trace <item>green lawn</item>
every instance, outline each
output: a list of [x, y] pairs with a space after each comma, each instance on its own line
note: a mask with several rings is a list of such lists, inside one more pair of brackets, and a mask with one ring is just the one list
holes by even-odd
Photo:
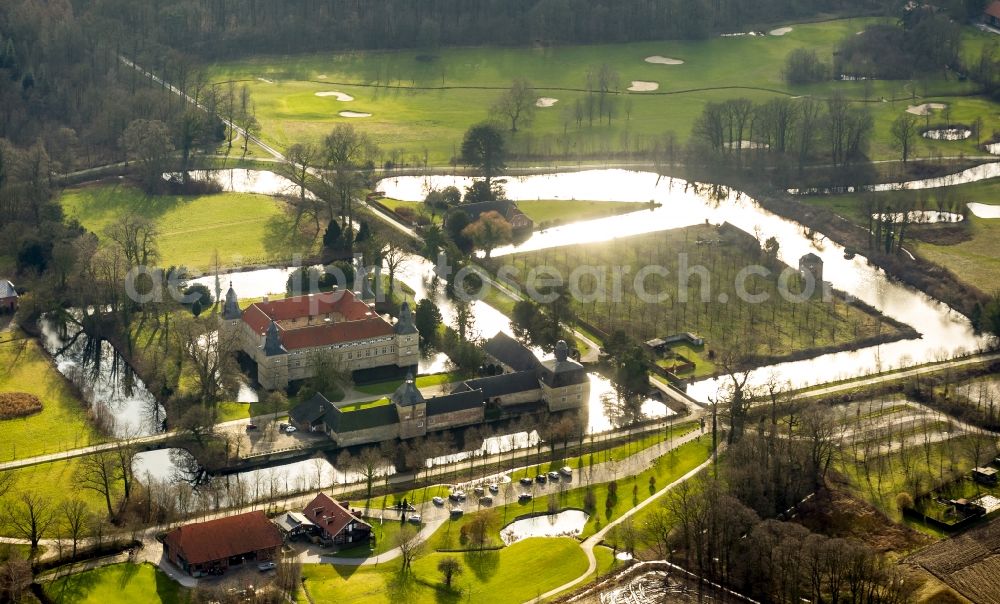
[[[29, 492], [40, 496], [55, 509], [64, 501], [70, 498], [78, 498], [85, 502], [93, 513], [106, 515], [107, 511], [103, 495], [91, 490], [80, 488], [77, 478], [77, 472], [81, 457], [68, 460], [47, 463], [6, 471], [15, 475], [15, 481], [11, 489], [0, 500], [0, 510], [6, 510], [16, 503], [20, 495]], [[0, 536], [15, 536], [9, 524], [0, 524]], [[117, 498], [121, 496], [120, 482], [116, 482], [116, 491], [112, 497], [112, 506], [116, 506]], [[42, 536], [47, 538], [55, 536], [50, 533]]]
[[[908, 99], [914, 95], [954, 102], [953, 120], [963, 120], [974, 113], [983, 115], [989, 132], [1000, 126], [996, 105], [984, 99], [963, 97], [975, 84], [932, 76], [914, 85], [903, 81], [850, 82], [832, 81], [812, 85], [788, 86], [781, 76], [786, 55], [798, 47], [812, 48], [829, 63], [836, 43], [876, 20], [856, 18], [797, 25], [785, 37], [716, 37], [704, 40], [538, 48], [462, 48], [434, 50], [431, 62], [426, 49], [391, 52], [343, 52], [271, 57], [261, 56], [207, 66], [214, 81], [236, 80], [250, 88], [266, 140], [282, 148], [299, 141], [319, 141], [336, 123], [352, 123], [372, 135], [386, 151], [399, 150], [398, 158], [412, 165], [422, 164], [425, 155], [432, 164], [448, 164], [468, 125], [486, 119], [490, 106], [515, 77], [527, 77], [539, 95], [560, 99], [553, 107], [537, 109], [535, 123], [513, 140], [515, 148], [558, 157], [566, 152], [587, 154], [638, 149], [650, 145], [654, 137], [672, 130], [683, 145], [704, 103], [743, 95], [759, 102], [779, 94], [828, 96], [836, 90], [857, 101], [869, 100], [877, 121], [873, 150], [875, 158], [895, 157], [889, 133], [890, 122], [907, 107], [907, 101], [879, 103], [882, 98]], [[577, 126], [572, 114], [573, 104], [586, 98], [585, 88], [587, 71], [606, 62], [619, 73], [621, 94], [616, 118], [610, 123]], [[918, 152], [974, 153], [974, 142], [920, 142]], [[965, 33], [968, 57], [989, 40], [987, 35], [969, 26]], [[633, 79], [660, 83], [657, 93], [625, 92]], [[646, 64], [645, 56], [660, 55], [684, 60], [682, 65]], [[370, 112], [371, 118], [344, 118], [337, 114], [343, 110]], [[317, 92], [340, 91], [355, 98], [345, 103]]]
[[51, 358], [34, 339], [13, 339], [0, 344], [0, 391], [25, 392], [36, 395], [43, 403], [43, 411], [24, 418], [0, 420], [0, 460], [4, 461], [81, 447], [100, 440], [99, 436], [92, 427], [87, 416], [84, 402], [78, 398], [69, 382], [57, 371]]
[[365, 401], [351, 404], [340, 407], [341, 410], [346, 411], [356, 411], [390, 404], [390, 401], [388, 397], [383, 397], [378, 399], [370, 401]]
[[308, 233], [297, 232], [280, 202], [268, 196], [230, 193], [200, 196], [148, 196], [129, 185], [94, 185], [69, 190], [62, 195], [60, 201], [68, 217], [77, 219], [87, 228], [100, 236], [104, 227], [124, 212], [133, 210], [146, 217], [156, 220], [159, 230], [157, 241], [161, 257], [159, 263], [164, 266], [177, 265], [202, 270], [213, 268], [216, 251], [222, 267], [288, 261], [296, 254], [310, 254], [318, 248], [319, 242]]
[[[916, 241], [912, 232], [906, 247], [915, 250], [928, 259], [953, 271], [961, 279], [990, 293], [1000, 281], [1000, 246], [996, 245], [1000, 237], [1000, 219], [983, 219], [970, 214], [968, 219], [971, 232], [970, 240], [950, 245], [933, 244]], [[888, 204], [897, 206], [903, 201], [927, 199], [926, 207], [935, 208], [935, 200], [940, 197], [965, 203], [974, 202], [1000, 206], [1000, 178], [986, 181], [923, 191], [904, 191], [879, 194]], [[867, 227], [867, 221], [864, 215], [864, 194], [844, 194], [842, 195], [808, 196], [802, 197], [802, 201], [811, 205], [823, 206], [856, 223]]]
[[602, 201], [568, 200], [523, 200], [517, 202], [518, 207], [534, 221], [536, 227], [543, 227], [578, 221], [595, 219], [649, 209], [650, 204], [639, 202], [631, 202], [627, 203]]
[[130, 604], [142, 602], [144, 604], [182, 604], [190, 601], [189, 593], [173, 580], [150, 564], [117, 564], [58, 579], [45, 586], [45, 594], [57, 604]]
[[[419, 388], [434, 386], [458, 381], [468, 376], [460, 372], [447, 372], [431, 375], [419, 376], [415, 378], [415, 385]], [[384, 395], [393, 393], [403, 382], [401, 379], [358, 386], [354, 389], [361, 393], [371, 395]]]
[[[304, 584], [313, 602], [336, 602], [347, 604], [391, 603], [430, 604], [469, 602], [494, 602], [498, 604], [518, 604], [565, 583], [584, 573], [588, 567], [586, 557], [575, 540], [567, 538], [536, 538], [522, 541], [498, 551], [474, 552], [449, 554], [429, 553], [416, 560], [409, 576], [403, 577], [399, 575], [399, 562], [394, 561], [374, 567], [348, 567], [324, 565], [307, 565], [303, 567]], [[437, 564], [444, 556], [455, 556], [464, 570], [454, 581], [451, 590], [445, 588]], [[301, 591], [297, 601], [304, 603], [309, 601]]]

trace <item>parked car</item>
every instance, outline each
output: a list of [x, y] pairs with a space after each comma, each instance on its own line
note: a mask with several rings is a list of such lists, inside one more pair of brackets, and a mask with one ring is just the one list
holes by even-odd
[[423, 521], [422, 520], [421, 516], [418, 514], [411, 514], [407, 519], [408, 522], [415, 524], [419, 524]]
[[492, 483], [488, 485], [488, 489], [491, 493], [496, 494], [499, 492], [499, 488], [497, 484], [496, 483]]
[[456, 517], [461, 516], [465, 513], [464, 512], [463, 508], [459, 507], [453, 507], [450, 512], [451, 516]]
[[258, 430], [258, 426], [256, 424], [252, 423], [248, 423], [246, 426], [246, 431], [248, 432], [256, 430]]
[[565, 467], [560, 468], [559, 473], [565, 476], [570, 477], [572, 476], [572, 468], [568, 466], [563, 466]]
[[441, 496], [436, 496], [432, 498], [432, 502], [436, 505], [439, 506], [443, 506], [444, 504], [444, 500]]
[[480, 497], [484, 496], [483, 495], [486, 491], [487, 490], [482, 487], [477, 487], [473, 489], [471, 491]]
[[262, 573], [267, 571], [276, 569], [276, 562], [264, 562], [259, 564], [258, 563], [258, 568]]
[[287, 425], [284, 429], [284, 431], [288, 434], [292, 434], [290, 433], [296, 432], [297, 428], [296, 427], [291, 425]]
[[550, 471], [547, 475], [549, 480], [556, 481], [558, 481], [560, 476], [558, 472], [554, 471]]
[[520, 502], [530, 501], [533, 497], [531, 493], [528, 493], [524, 492], [526, 493], [521, 493], [518, 498]]
[[547, 482], [547, 479], [545, 474], [538, 474], [535, 478], [535, 480], [539, 483], [543, 484]]
[[520, 482], [521, 484], [526, 486], [530, 486], [532, 483], [532, 479], [526, 476], [522, 478], [521, 477]]
[[479, 499], [479, 501], [480, 505], [484, 505], [488, 506], [493, 504], [493, 497], [488, 495], [485, 495]]

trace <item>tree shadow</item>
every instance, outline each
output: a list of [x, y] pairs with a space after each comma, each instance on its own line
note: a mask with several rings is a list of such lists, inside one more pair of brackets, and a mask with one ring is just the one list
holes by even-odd
[[52, 600], [58, 604], [66, 603], [81, 602], [86, 600], [87, 596], [96, 586], [99, 582], [97, 576], [98, 572], [92, 571], [67, 576], [61, 579], [54, 581], [49, 589], [45, 590]]
[[118, 582], [118, 586], [123, 590], [127, 587], [130, 582], [134, 579], [139, 570], [139, 565], [133, 564], [125, 564], [121, 566], [121, 573]]
[[464, 559], [466, 564], [481, 583], [485, 583], [496, 574], [500, 560], [500, 550], [483, 550], [481, 551], [469, 551], [464, 554]]
[[296, 226], [292, 215], [283, 209], [280, 213], [268, 219], [265, 225], [265, 230], [262, 243], [266, 253], [271, 256], [282, 254], [299, 253], [309, 255], [318, 236], [312, 224], [304, 221]]
[[414, 602], [418, 599], [416, 593], [418, 584], [411, 572], [405, 572], [401, 567], [387, 580], [386, 585], [389, 601], [395, 604], [405, 604], [410, 602]]

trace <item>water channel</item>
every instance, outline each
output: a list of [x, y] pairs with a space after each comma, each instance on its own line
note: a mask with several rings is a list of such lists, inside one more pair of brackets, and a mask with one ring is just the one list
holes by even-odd
[[[590, 243], [706, 223], [719, 224], [727, 222], [763, 240], [773, 235], [780, 244], [779, 258], [786, 263], [797, 267], [799, 257], [810, 252], [822, 257], [824, 278], [835, 288], [865, 302], [893, 318], [918, 329], [921, 339], [891, 343], [858, 350], [824, 355], [813, 359], [779, 364], [758, 369], [750, 380], [762, 383], [772, 376], [797, 388], [904, 366], [940, 360], [980, 349], [986, 342], [974, 334], [968, 319], [941, 303], [910, 287], [890, 281], [882, 270], [868, 264], [863, 255], [845, 259], [844, 248], [796, 223], [769, 212], [746, 195], [729, 188], [666, 178], [650, 173], [615, 170], [590, 171], [509, 178], [506, 183], [507, 195], [514, 200], [555, 199], [631, 202], [652, 201], [650, 209], [538, 231], [522, 243], [493, 251], [493, 257], [566, 245]], [[450, 186], [467, 187], [471, 179], [452, 176], [402, 177], [382, 181], [380, 188], [389, 197], [405, 200], [421, 200], [429, 189]], [[699, 400], [708, 401], [725, 385], [719, 379], [710, 379], [692, 384], [687, 391]], [[1000, 175], [1000, 164], [988, 164], [972, 169], [979, 179]]]

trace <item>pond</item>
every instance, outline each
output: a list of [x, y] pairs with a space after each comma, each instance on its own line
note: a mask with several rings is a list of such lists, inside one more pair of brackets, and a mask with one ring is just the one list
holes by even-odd
[[[647, 210], [590, 221], [579, 222], [536, 232], [522, 243], [494, 250], [493, 257], [566, 245], [589, 243], [706, 223], [719, 224], [727, 222], [762, 239], [773, 236], [780, 242], [779, 259], [795, 267], [805, 253], [815, 253], [824, 261], [824, 278], [838, 289], [919, 330], [923, 336], [919, 340], [902, 341], [859, 350], [824, 355], [813, 359], [779, 364], [756, 370], [750, 383], [763, 383], [772, 376], [797, 388], [907, 365], [935, 361], [982, 348], [986, 341], [975, 335], [968, 320], [938, 301], [910, 287], [889, 280], [881, 269], [871, 266], [861, 254], [845, 259], [844, 248], [794, 222], [769, 212], [743, 193], [725, 187], [667, 178], [650, 173], [615, 170], [596, 170], [509, 178], [506, 183], [507, 195], [514, 200], [537, 199], [615, 201], [654, 201], [658, 204]], [[466, 187], [472, 179], [453, 176], [403, 177], [383, 180], [380, 187], [389, 197], [406, 200], [421, 200], [428, 189], [449, 186]], [[722, 380], [712, 379], [691, 384], [688, 393], [704, 402], [724, 388]], [[1000, 163], [990, 163], [967, 170], [951, 179], [967, 181], [1000, 176]], [[925, 185], [943, 186], [950, 177], [925, 181]]]
[[[192, 180], [209, 181], [219, 184], [225, 192], [250, 193], [275, 196], [299, 195], [299, 188], [290, 180], [273, 172], [238, 168], [215, 170], [195, 170], [187, 172]], [[165, 180], [180, 179], [180, 173], [168, 173], [163, 175]], [[312, 197], [312, 194], [307, 192], [307, 196]]]
[[501, 529], [500, 536], [505, 545], [510, 545], [523, 539], [534, 537], [578, 537], [582, 532], [590, 515], [581, 510], [569, 509], [553, 514], [537, 515], [516, 520]]
[[[194, 455], [184, 449], [168, 448], [137, 453], [133, 458], [133, 471], [138, 476], [169, 485], [187, 485], [199, 492], [208, 493], [223, 505], [243, 505], [274, 498], [287, 494], [310, 491], [331, 487], [336, 484], [355, 484], [364, 482], [364, 476], [354, 472], [345, 472], [337, 468], [322, 456], [286, 463], [279, 463], [257, 469], [230, 474], [213, 475], [206, 472]], [[380, 469], [380, 477], [395, 474], [395, 467], [388, 465]]]
[[49, 354], [53, 356], [58, 371], [73, 383], [81, 392], [85, 401], [93, 407], [103, 409], [107, 414], [99, 412], [95, 415], [108, 421], [99, 420], [111, 434], [118, 437], [151, 435], [162, 431], [166, 412], [131, 367], [109, 342], [89, 337], [76, 323], [68, 322], [61, 324], [50, 318], [40, 320], [41, 342]]

